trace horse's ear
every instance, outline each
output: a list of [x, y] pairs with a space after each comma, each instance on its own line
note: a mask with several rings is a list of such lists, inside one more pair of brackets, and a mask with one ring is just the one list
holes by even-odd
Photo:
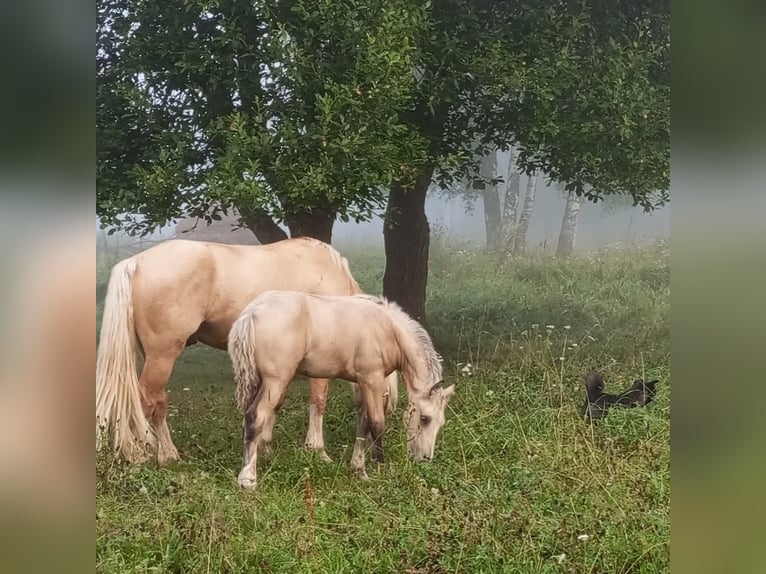
[[442, 390], [444, 382], [445, 381], [441, 380], [440, 381], [434, 384], [431, 388], [429, 392], [429, 396], [433, 395], [436, 391]]
[[455, 385], [453, 384], [452, 386], [448, 387], [442, 391], [442, 397], [445, 403], [449, 401], [455, 390]]

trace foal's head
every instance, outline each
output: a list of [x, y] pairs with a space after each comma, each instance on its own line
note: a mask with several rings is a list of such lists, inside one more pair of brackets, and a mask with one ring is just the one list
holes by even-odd
[[455, 389], [454, 385], [444, 389], [442, 380], [433, 386], [425, 396], [410, 396], [410, 402], [404, 416], [404, 421], [407, 434], [407, 441], [408, 453], [415, 461], [420, 462], [430, 460], [433, 456], [436, 438], [445, 421], [444, 411], [449, 400], [453, 394]]

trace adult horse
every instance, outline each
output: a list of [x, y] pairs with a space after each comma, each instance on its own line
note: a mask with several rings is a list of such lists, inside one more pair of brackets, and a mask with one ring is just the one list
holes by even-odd
[[[145, 461], [147, 445], [155, 445], [158, 464], [179, 459], [168, 428], [166, 384], [176, 360], [185, 347], [200, 342], [225, 351], [230, 328], [245, 307], [254, 297], [267, 290], [291, 290], [319, 294], [350, 295], [362, 292], [349, 270], [347, 260], [328, 244], [309, 238], [296, 238], [259, 246], [245, 246], [183, 240], [169, 240], [120, 262], [112, 269], [105, 301], [96, 376], [97, 436], [112, 430], [115, 454], [133, 462]], [[325, 458], [322, 421], [327, 399], [328, 380], [313, 377], [310, 381], [309, 422], [305, 446], [320, 453]], [[389, 406], [393, 411], [397, 394], [396, 374], [387, 380], [390, 389]], [[144, 361], [139, 379], [136, 368], [136, 348], [141, 351]]]
[[400, 369], [405, 380], [409, 403], [404, 417], [409, 455], [417, 461], [432, 459], [436, 437], [445, 422], [444, 410], [456, 387], [443, 388], [441, 360], [424, 328], [393, 303], [371, 296], [324, 296], [288, 291], [269, 291], [262, 294], [247, 306], [231, 328], [228, 347], [234, 370], [237, 402], [244, 415], [244, 463], [238, 478], [239, 487], [250, 488], [256, 485], [258, 449], [269, 449], [277, 413], [289, 383], [296, 373], [316, 377], [335, 377], [354, 382], [357, 411], [356, 441], [350, 467], [360, 478], [365, 479], [365, 445], [368, 435], [372, 439], [374, 459], [382, 463], [387, 389], [386, 377]]

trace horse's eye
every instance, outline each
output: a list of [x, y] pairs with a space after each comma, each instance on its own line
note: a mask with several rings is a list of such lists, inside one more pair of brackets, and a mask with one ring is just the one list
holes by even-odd
[[425, 415], [420, 417], [420, 423], [424, 426], [428, 425], [431, 421], [431, 417]]

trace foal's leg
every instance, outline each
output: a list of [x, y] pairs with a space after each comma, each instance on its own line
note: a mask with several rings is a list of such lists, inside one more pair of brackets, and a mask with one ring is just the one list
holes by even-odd
[[368, 480], [368, 476], [365, 468], [365, 454], [367, 443], [367, 439], [369, 428], [367, 413], [367, 408], [359, 384], [353, 384], [357, 415], [356, 434], [355, 442], [350, 464], [351, 471], [361, 480]]
[[350, 466], [352, 471], [362, 480], [368, 480], [365, 468], [365, 453], [367, 440], [369, 436], [373, 443], [373, 459], [379, 463], [383, 463], [383, 435], [385, 428], [385, 407], [386, 399], [384, 378], [360, 382], [355, 385], [355, 398], [357, 409], [357, 423], [355, 444]]
[[305, 441], [305, 448], [318, 452], [321, 459], [330, 463], [332, 459], [326, 454], [323, 437], [323, 416], [326, 408], [329, 383], [328, 379], [315, 379], [313, 378], [309, 380], [310, 389], [309, 406], [309, 423]]
[[379, 463], [383, 463], [383, 436], [385, 429], [385, 407], [386, 397], [383, 396], [385, 391], [385, 384], [382, 378], [378, 384], [365, 385], [362, 389], [365, 404], [367, 408], [368, 426], [369, 431], [373, 445], [373, 460]]
[[244, 463], [238, 477], [239, 486], [244, 489], [253, 488], [257, 482], [257, 454], [259, 449], [268, 448], [271, 442], [277, 412], [282, 403], [289, 380], [285, 382], [274, 378], [263, 378], [261, 386], [255, 398], [245, 413], [244, 432]]
[[157, 461], [160, 466], [179, 459], [178, 451], [172, 441], [167, 423], [167, 400], [166, 385], [180, 351], [179, 349], [177, 353], [171, 352], [155, 355], [147, 354], [139, 381], [144, 413], [155, 429], [157, 444]]

